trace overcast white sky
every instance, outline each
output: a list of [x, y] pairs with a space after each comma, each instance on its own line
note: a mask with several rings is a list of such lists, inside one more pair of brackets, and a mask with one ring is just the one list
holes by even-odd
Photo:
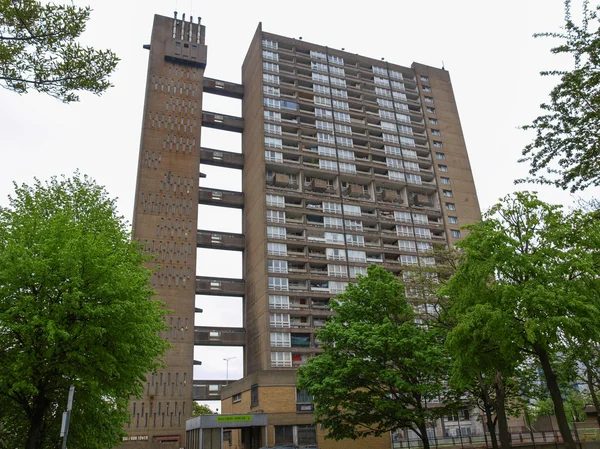
[[[481, 206], [485, 210], [500, 197], [515, 190], [512, 180], [525, 174], [528, 168], [516, 162], [530, 136], [516, 127], [528, 123], [540, 113], [538, 107], [557, 80], [539, 77], [539, 71], [564, 66], [567, 62], [549, 54], [552, 40], [531, 38], [534, 32], [558, 30], [563, 22], [563, 0], [505, 0], [501, 2], [474, 0], [430, 0], [426, 2], [399, 0], [279, 2], [261, 0], [247, 1], [149, 0], [145, 1], [75, 0], [76, 5], [90, 4], [94, 11], [83, 41], [99, 48], [111, 48], [122, 59], [112, 80], [115, 86], [101, 97], [83, 94], [80, 103], [65, 105], [52, 98], [33, 93], [21, 96], [0, 88], [0, 154], [3, 159], [0, 170], [0, 204], [5, 205], [14, 181], [21, 183], [79, 170], [105, 185], [112, 196], [119, 197], [119, 210], [129, 221], [132, 217], [148, 53], [141, 46], [149, 42], [154, 13], [171, 16], [174, 10], [200, 17], [207, 28], [208, 62], [205, 76], [241, 83], [241, 64], [258, 23], [262, 21], [264, 30], [338, 48], [408, 66], [414, 61], [440, 67], [443, 61], [451, 76]], [[241, 377], [241, 349], [211, 348], [195, 351], [204, 364], [195, 374], [196, 378], [226, 378], [224, 357], [237, 356], [229, 365], [229, 379]], [[198, 317], [200, 325], [241, 325], [239, 314], [230, 312], [241, 304], [239, 299], [199, 298], [198, 303], [206, 312]], [[241, 277], [241, 258], [240, 254], [200, 250], [199, 275]], [[240, 212], [201, 206], [200, 228], [237, 232], [241, 231]], [[232, 170], [203, 167], [206, 186], [235, 190], [241, 189], [241, 174]], [[203, 130], [202, 146], [241, 152], [241, 137], [232, 133]], [[205, 95], [204, 109], [235, 115], [240, 115], [241, 101]], [[566, 192], [534, 186], [546, 201], [571, 204], [574, 198]], [[584, 197], [593, 197], [598, 190], [589, 190]]]

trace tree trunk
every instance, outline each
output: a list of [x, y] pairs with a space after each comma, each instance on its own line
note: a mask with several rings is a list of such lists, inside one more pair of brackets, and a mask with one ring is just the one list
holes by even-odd
[[430, 449], [429, 439], [428, 437], [426, 424], [425, 422], [419, 423], [417, 423], [417, 426], [421, 435], [420, 436], [421, 439], [423, 444], [423, 449]]
[[498, 370], [495, 374], [494, 386], [496, 393], [496, 407], [498, 423], [500, 443], [502, 449], [510, 449], [511, 446], [505, 407], [505, 390], [502, 375]]
[[36, 449], [40, 446], [42, 434], [43, 420], [48, 405], [44, 393], [40, 392], [34, 401], [34, 408], [30, 418], [30, 426], [26, 443], [25, 449]]
[[493, 419], [491, 399], [488, 390], [485, 385], [483, 378], [480, 372], [478, 375], [478, 381], [481, 393], [481, 397], [483, 401], [485, 415], [486, 417], [486, 425], [490, 434], [492, 449], [498, 449], [498, 444], [495, 432], [495, 424]]
[[587, 383], [596, 413], [596, 420], [600, 426], [600, 408], [595, 390], [594, 381], [592, 371], [590, 367], [586, 363], [586, 369]]
[[562, 397], [556, 374], [552, 368], [547, 351], [538, 343], [534, 343], [532, 346], [539, 359], [545, 376], [546, 384], [551, 396], [553, 402], [557, 423], [563, 439], [564, 444], [566, 449], [578, 449], [571, 433], [565, 411]]

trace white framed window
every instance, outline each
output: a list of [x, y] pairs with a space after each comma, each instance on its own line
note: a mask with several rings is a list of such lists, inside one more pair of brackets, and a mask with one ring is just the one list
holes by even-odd
[[418, 157], [417, 152], [414, 150], [407, 149], [403, 148], [402, 150], [402, 154], [404, 158], [413, 159], [417, 159]]
[[278, 138], [269, 137], [265, 137], [264, 139], [265, 145], [266, 147], [271, 148], [276, 148], [281, 149], [282, 147], [282, 139]]
[[440, 172], [448, 172], [448, 167], [445, 165], [438, 165], [438, 168]]
[[288, 272], [288, 265], [287, 261], [283, 260], [273, 260], [269, 259], [268, 262], [268, 272], [271, 273], [280, 273], [287, 274]]
[[318, 108], [315, 108], [315, 116], [319, 118], [327, 118], [331, 119], [333, 115], [332, 111], [330, 110]]
[[394, 211], [395, 221], [407, 223], [411, 223], [411, 215], [409, 212], [399, 211]]
[[264, 113], [264, 119], [267, 120], [281, 122], [281, 114], [282, 113], [273, 111], [265, 110]]
[[332, 95], [335, 97], [346, 99], [348, 98], [348, 94], [347, 91], [340, 89], [332, 88], [331, 91]]
[[396, 115], [396, 119], [400, 122], [407, 123], [411, 123], [411, 119], [410, 116], [404, 114], [398, 113]]
[[393, 91], [392, 94], [393, 98], [399, 100], [407, 101], [407, 95], [404, 93]]
[[396, 229], [398, 237], [399, 236], [403, 236], [412, 237], [414, 236], [413, 229], [411, 226], [401, 225], [396, 225]]
[[440, 179], [442, 185], [443, 184], [449, 185], [451, 183], [449, 178], [445, 177], [441, 177]]
[[337, 133], [346, 134], [352, 135], [352, 130], [351, 126], [342, 124], [335, 123], [335, 129]]
[[269, 295], [269, 306], [270, 308], [281, 309], [289, 309], [290, 305], [289, 300], [289, 296], [283, 295]]
[[429, 224], [429, 220], [427, 215], [424, 214], [414, 213], [412, 215], [413, 222], [416, 224]]
[[401, 265], [410, 266], [418, 266], [418, 257], [413, 255], [401, 255], [400, 258]]
[[345, 261], [346, 259], [346, 253], [344, 249], [330, 248], [326, 248], [326, 256], [327, 260], [334, 260]]
[[375, 91], [376, 95], [384, 97], [392, 97], [392, 93], [391, 90], [380, 87], [375, 87]]
[[328, 72], [328, 65], [324, 63], [319, 62], [311, 61], [311, 69], [314, 70], [325, 72]]
[[434, 101], [432, 97], [425, 96], [424, 99], [426, 103], [433, 103]]
[[434, 257], [420, 257], [419, 260], [420, 258], [421, 265], [426, 266], [434, 266], [436, 265]]
[[344, 68], [334, 66], [330, 66], [329, 68], [330, 74], [340, 76], [345, 76], [345, 72]]
[[445, 153], [437, 152], [435, 154], [437, 160], [446, 160], [446, 156]]
[[356, 220], [345, 220], [345, 226], [347, 230], [359, 231], [363, 231], [363, 225], [362, 221]]
[[386, 158], [386, 166], [392, 168], [402, 169], [404, 168], [403, 165], [402, 160], [393, 158]]
[[329, 55], [328, 58], [329, 62], [335, 64], [340, 65], [344, 65], [344, 61], [342, 57], [337, 56], [333, 55]]
[[407, 173], [406, 176], [406, 180], [408, 183], [417, 184], [422, 184], [422, 180], [421, 176], [417, 174], [413, 174]]
[[352, 150], [348, 150], [338, 149], [337, 151], [339, 159], [346, 160], [355, 160], [355, 155], [353, 151]]
[[390, 70], [389, 74], [390, 78], [392, 78], [402, 80], [403, 78], [403, 77], [402, 73], [397, 71], [391, 70]]
[[271, 61], [279, 61], [279, 57], [278, 53], [266, 50], [263, 50], [262, 54], [263, 58]]
[[330, 281], [329, 284], [329, 292], [332, 293], [343, 293], [348, 284], [348, 282], [334, 281]]
[[461, 236], [460, 230], [451, 230], [451, 236], [454, 238], [460, 238]]
[[335, 157], [335, 148], [323, 146], [318, 146], [317, 149], [318, 155], [323, 156], [331, 157]]
[[313, 71], [312, 76], [312, 80], [318, 82], [324, 83], [325, 84], [329, 84], [329, 79], [328, 75], [323, 74], [319, 73], [314, 73]]
[[279, 135], [283, 134], [282, 133], [282, 129], [281, 125], [278, 125], [269, 123], [265, 123], [264, 126], [264, 132], [267, 133]]
[[287, 244], [283, 243], [280, 243], [268, 242], [268, 254], [271, 255], [276, 255], [287, 256]]
[[453, 192], [450, 190], [443, 190], [443, 196], [446, 197], [452, 198], [453, 196]]
[[452, 211], [456, 210], [456, 207], [454, 203], [445, 203], [447, 211], [448, 210], [454, 210]]
[[269, 74], [271, 73], [263, 73], [263, 82], [266, 83], [275, 84], [279, 85], [280, 83], [280, 79], [279, 75]]
[[448, 216], [448, 223], [453, 224], [458, 224], [458, 218], [454, 216]]
[[432, 135], [437, 136], [441, 136], [441, 131], [437, 129], [432, 129], [432, 131], [431, 129]]
[[361, 216], [361, 207], [356, 205], [344, 204], [343, 206], [343, 210], [346, 215], [359, 216]]
[[433, 141], [433, 146], [437, 148], [441, 148], [443, 147], [443, 143], [439, 141]]
[[270, 313], [270, 323], [271, 327], [290, 327], [290, 317], [289, 313]]
[[328, 131], [332, 131], [334, 130], [334, 126], [332, 122], [329, 122], [320, 120], [316, 120], [315, 125], [318, 130]]
[[339, 165], [339, 171], [341, 172], [355, 174], [356, 172], [356, 165], [351, 163], [340, 162]]
[[418, 172], [420, 171], [420, 167], [418, 163], [416, 162], [409, 161], [405, 161], [404, 166], [406, 170], [408, 170]]
[[429, 252], [433, 250], [433, 244], [428, 242], [417, 242], [417, 248], [420, 253]]
[[278, 48], [278, 42], [270, 40], [264, 39], [262, 41], [263, 48], [265, 48], [277, 50]]
[[413, 133], [413, 128], [410, 126], [402, 125], [398, 125], [398, 131], [401, 133], [412, 135]]
[[406, 104], [398, 102], [395, 102], [393, 103], [396, 110], [405, 111], [409, 111], [409, 106]]
[[338, 265], [328, 264], [328, 276], [333, 277], [348, 277], [348, 271], [346, 265]]
[[324, 95], [330, 95], [330, 89], [329, 87], [317, 84], [313, 84], [313, 91], [315, 94]]
[[365, 251], [357, 250], [348, 250], [348, 261], [353, 262], [366, 262], [367, 260], [366, 252]]
[[333, 161], [321, 159], [319, 161], [319, 168], [323, 170], [336, 171], [337, 171], [337, 162]]
[[344, 235], [340, 233], [325, 232], [325, 239], [326, 243], [337, 244], [343, 245], [344, 243]]
[[270, 341], [271, 347], [291, 347], [291, 334], [288, 332], [270, 332]]
[[343, 220], [342, 218], [332, 217], [324, 216], [326, 217], [323, 217], [324, 222], [324, 226], [325, 228], [338, 229], [343, 229]]
[[392, 88], [394, 89], [401, 90], [405, 90], [405, 84], [397, 81], [392, 80], [391, 83]]
[[415, 146], [415, 140], [412, 138], [401, 136], [400, 137], [400, 142], [402, 145], [409, 146]]
[[422, 228], [416, 227], [414, 229], [415, 237], [418, 238], [427, 239], [431, 239], [431, 233], [430, 229], [426, 228]]
[[346, 82], [344, 79], [333, 77], [330, 78], [331, 85], [335, 86], [342, 87], [346, 88]]
[[328, 133], [318, 132], [317, 135], [317, 139], [319, 143], [325, 143], [335, 145], [335, 140], [333, 135]]
[[379, 117], [383, 119], [394, 120], [395, 116], [393, 112], [391, 111], [379, 109]]
[[271, 352], [271, 367], [292, 367], [292, 359], [291, 352]]
[[324, 213], [328, 213], [341, 214], [342, 210], [342, 208], [341, 204], [332, 202], [328, 202], [324, 201], [323, 204], [323, 211]]
[[335, 140], [337, 145], [346, 147], [353, 148], [353, 139], [349, 137], [343, 136], [337, 136]]
[[385, 68], [374, 66], [372, 66], [372, 72], [375, 74], [380, 75], [387, 76], [387, 69]]
[[364, 236], [360, 235], [346, 234], [346, 239], [347, 243], [349, 246], [353, 246], [364, 247], [365, 243]]
[[273, 98], [269, 98], [267, 97], [263, 99], [264, 106], [270, 108], [276, 109], [280, 109], [281, 107], [281, 101], [277, 99]]
[[402, 153], [400, 148], [398, 147], [388, 145], [384, 145], [384, 150], [385, 154], [393, 155], [397, 156], [401, 156]]
[[324, 53], [313, 51], [311, 49], [310, 54], [311, 59], [314, 59], [327, 60], [327, 57], [325, 53]]
[[439, 123], [437, 119], [433, 118], [429, 118], [429, 120], [430, 124], [434, 125], [438, 125]]
[[282, 227], [272, 226], [267, 226], [267, 237], [270, 238], [282, 239], [286, 239], [286, 228]]
[[395, 132], [397, 132], [397, 125], [394, 123], [389, 122], [381, 121], [381, 128], [384, 130]]
[[392, 100], [377, 98], [377, 103], [379, 107], [382, 107], [392, 109], [394, 108], [394, 104]]
[[334, 115], [335, 120], [340, 122], [349, 123], [351, 122], [351, 118], [350, 114], [344, 112], [334, 111], [333, 115]]
[[278, 73], [279, 71], [279, 65], [275, 63], [266, 61], [263, 61], [263, 70]]
[[331, 99], [328, 97], [314, 96], [314, 102], [315, 104], [327, 106], [331, 107]]
[[399, 139], [397, 135], [386, 133], [382, 133], [382, 138], [384, 142], [389, 142], [398, 144], [399, 143]]
[[388, 177], [390, 180], [401, 181], [405, 181], [405, 173], [396, 171], [390, 170], [388, 172]]
[[285, 223], [285, 219], [286, 219], [284, 211], [268, 210], [266, 212], [266, 216], [267, 222], [278, 223]]
[[429, 77], [424, 75], [420, 75], [420, 80], [423, 82], [429, 82]]
[[349, 110], [349, 106], [348, 102], [334, 99], [333, 102], [333, 107], [336, 109], [345, 110]]
[[285, 207], [285, 197], [280, 195], [268, 194], [266, 194], [266, 202], [267, 206], [276, 207]]
[[268, 277], [268, 289], [271, 290], [284, 291], [288, 291], [289, 289], [288, 282], [288, 278]]
[[398, 242], [399, 250], [403, 251], [412, 252], [416, 252], [416, 244], [414, 241], [402, 240], [398, 240]]
[[266, 161], [275, 162], [279, 162], [279, 163], [283, 162], [283, 153], [267, 150], [265, 150], [265, 159]]
[[389, 86], [389, 82], [388, 79], [379, 77], [378, 76], [374, 76], [374, 82], [376, 85], [385, 86]]
[[352, 278], [356, 278], [360, 275], [366, 276], [367, 272], [367, 268], [366, 267], [354, 266], [350, 266], [349, 269], [349, 277]]

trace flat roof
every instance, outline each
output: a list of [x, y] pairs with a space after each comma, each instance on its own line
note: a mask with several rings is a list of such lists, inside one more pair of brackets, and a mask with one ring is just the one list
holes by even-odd
[[202, 415], [192, 418], [186, 421], [186, 431], [197, 429], [226, 428], [239, 428], [261, 426], [266, 426], [268, 422], [266, 413], [249, 413], [247, 414], [224, 414]]

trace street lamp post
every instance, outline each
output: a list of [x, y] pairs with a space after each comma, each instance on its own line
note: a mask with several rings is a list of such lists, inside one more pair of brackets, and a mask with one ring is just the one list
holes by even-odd
[[228, 385], [228, 371], [229, 361], [236, 358], [237, 357], [231, 357], [227, 358], [223, 358], [224, 361], [226, 361], [226, 385]]

